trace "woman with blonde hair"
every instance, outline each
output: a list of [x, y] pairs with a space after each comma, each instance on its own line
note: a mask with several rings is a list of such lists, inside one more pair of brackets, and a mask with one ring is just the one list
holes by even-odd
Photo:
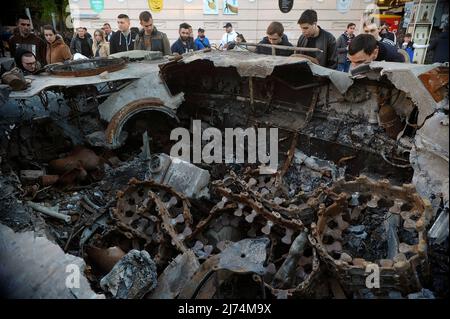
[[104, 31], [100, 29], [96, 29], [94, 33], [93, 45], [92, 49], [94, 54], [94, 57], [108, 57], [110, 53], [109, 43], [106, 41]]

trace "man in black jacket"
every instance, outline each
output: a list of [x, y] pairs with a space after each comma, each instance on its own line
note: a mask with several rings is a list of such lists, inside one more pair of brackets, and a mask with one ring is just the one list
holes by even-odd
[[388, 23], [384, 23], [381, 27], [379, 34], [381, 38], [386, 38], [390, 40], [394, 43], [396, 43], [396, 37], [394, 33], [389, 31], [390, 26]]
[[111, 36], [110, 43], [110, 54], [134, 50], [134, 44], [137, 33], [130, 31], [130, 20], [128, 16], [124, 14], [120, 14], [117, 19], [118, 26], [118, 30]]
[[322, 66], [333, 69], [336, 69], [337, 65], [336, 46], [336, 39], [332, 34], [321, 28], [317, 24], [317, 15], [316, 11], [308, 9], [303, 12], [298, 21], [302, 34], [298, 40], [297, 47], [318, 48], [324, 52], [299, 52], [311, 56], [317, 59]]
[[428, 50], [433, 51], [434, 51], [433, 58], [432, 62], [434, 63], [439, 62], [437, 63], [449, 62], [449, 28], [448, 24], [446, 24], [443, 29], [441, 34], [434, 40], [429, 44]]
[[354, 68], [362, 64], [369, 63], [373, 61], [400, 62], [405, 62], [404, 56], [398, 52], [396, 48], [392, 46], [381, 41], [377, 41], [372, 35], [368, 34], [360, 34], [353, 39], [349, 47], [348, 53], [348, 57], [351, 62], [351, 68]]
[[[284, 33], [284, 29], [283, 25], [279, 22], [272, 22], [268, 27], [266, 31], [267, 36], [262, 39], [258, 44], [267, 44], [288, 46], [292, 46], [287, 37]], [[272, 55], [272, 48], [260, 46], [258, 46], [255, 53], [261, 54]], [[289, 50], [285, 50], [275, 49], [275, 55], [280, 56], [290, 56], [294, 52]]]
[[84, 27], [80, 27], [78, 28], [77, 29], [77, 34], [73, 38], [70, 45], [70, 49], [72, 54], [78, 53], [83, 55], [87, 57], [88, 58], [92, 58], [93, 56], [92, 47], [93, 43], [92, 39], [86, 36], [86, 32]]

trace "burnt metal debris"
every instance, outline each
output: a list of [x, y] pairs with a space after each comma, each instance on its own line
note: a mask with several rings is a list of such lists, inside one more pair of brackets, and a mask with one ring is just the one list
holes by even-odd
[[[205, 52], [188, 53], [171, 61], [144, 51], [109, 59], [83, 61], [49, 68], [46, 73], [26, 77], [30, 85], [22, 92], [1, 85], [0, 191], [0, 235], [2, 260], [8, 260], [1, 278], [22, 289], [4, 292], [8, 297], [127, 298], [165, 299], [180, 298], [258, 298], [262, 299], [309, 298], [448, 298], [448, 182], [448, 65], [420, 65], [373, 62], [355, 76], [323, 68], [300, 56], [284, 57], [258, 55], [248, 52]], [[194, 118], [202, 121], [203, 128], [278, 128], [279, 165], [272, 173], [255, 164], [190, 163], [169, 155], [173, 143], [169, 136], [174, 127], [190, 129]], [[71, 264], [81, 269], [82, 289], [77, 292], [57, 281]], [[16, 271], [26, 272], [28, 277], [13, 276]], [[53, 280], [47, 273], [54, 270]]]
[[61, 65], [53, 65], [47, 68], [47, 72], [51, 74], [56, 76], [75, 77], [81, 77], [98, 75], [104, 72], [114, 72], [120, 70], [126, 66], [126, 62], [124, 59], [116, 58], [112, 59], [104, 58], [100, 58], [98, 59], [84, 60], [76, 61]]
[[422, 275], [427, 276], [428, 267], [423, 265], [427, 257], [427, 244], [425, 231], [432, 215], [431, 205], [427, 200], [423, 200], [414, 190], [413, 185], [393, 186], [386, 180], [375, 182], [371, 181], [364, 177], [360, 177], [355, 180], [347, 182], [340, 180], [330, 189], [325, 190], [326, 196], [325, 203], [320, 204], [317, 223], [312, 226], [314, 238], [314, 245], [325, 262], [337, 276], [346, 290], [356, 292], [365, 287], [366, 267], [370, 264], [376, 263], [380, 268], [380, 291], [385, 289], [390, 290], [400, 290], [405, 293], [422, 289], [417, 271], [422, 270]]

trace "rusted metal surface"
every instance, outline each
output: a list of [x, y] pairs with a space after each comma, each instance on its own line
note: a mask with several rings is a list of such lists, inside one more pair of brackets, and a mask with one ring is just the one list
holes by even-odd
[[26, 81], [22, 72], [19, 68], [15, 68], [10, 71], [6, 72], [1, 75], [1, 79], [0, 83], [6, 84], [7, 85], [14, 91], [22, 91], [26, 89], [28, 85], [27, 81]]
[[[374, 75], [375, 79], [379, 79], [384, 76], [398, 89], [406, 93], [419, 108], [419, 112], [417, 122], [419, 126], [423, 124], [426, 118], [435, 112], [438, 107], [437, 103], [433, 97], [422, 82], [418, 81], [418, 77], [422, 74], [430, 71], [436, 68], [436, 65], [418, 65], [406, 63], [397, 63], [375, 62], [371, 62], [370, 67], [375, 73]], [[444, 67], [447, 71], [448, 74], [448, 67]]]
[[304, 122], [298, 129], [294, 131], [292, 138], [291, 145], [288, 151], [287, 157], [284, 163], [282, 168], [279, 172], [277, 178], [276, 184], [277, 186], [281, 184], [281, 180], [284, 176], [288, 170], [291, 165], [292, 161], [294, 157], [295, 149], [297, 145], [299, 136], [299, 131], [306, 127], [306, 126], [311, 120], [313, 116], [316, 107], [319, 94], [318, 91], [314, 93], [309, 108], [306, 113]]
[[161, 112], [174, 120], [175, 125], [178, 121], [176, 111], [185, 98], [183, 93], [172, 95], [165, 84], [159, 77], [156, 71], [152, 69], [147, 75], [133, 82], [119, 91], [112, 94], [98, 107], [101, 118], [109, 123], [105, 133], [108, 148], [115, 149], [122, 145], [123, 142], [120, 138], [120, 134], [124, 125], [135, 115], [144, 112]]
[[448, 68], [438, 67], [434, 69], [419, 75], [419, 78], [437, 103], [443, 100], [445, 96], [445, 91], [444, 86], [448, 86], [449, 80], [449, 72]]
[[281, 281], [275, 282], [275, 283], [258, 276], [254, 276], [254, 280], [263, 284], [272, 294], [274, 296], [281, 299], [305, 297], [309, 297], [313, 295], [314, 285], [317, 282], [320, 271], [320, 262], [316, 250], [311, 243], [314, 242], [309, 234], [307, 245], [311, 250], [313, 256], [305, 256], [304, 251], [295, 257], [298, 259], [298, 264], [294, 265], [290, 264], [290, 271], [295, 272], [295, 277], [288, 278], [284, 277], [285, 274], [280, 272], [280, 270], [284, 270], [282, 265], [278, 271]]
[[378, 112], [379, 124], [382, 128], [383, 127], [389, 137], [396, 139], [399, 134], [403, 129], [404, 125], [402, 125], [399, 115], [395, 112], [394, 108], [390, 105], [389, 101], [389, 97], [382, 95], [379, 91], [378, 100], [379, 108]]
[[[371, 264], [377, 264], [380, 269], [380, 286], [382, 290], [395, 290], [407, 293], [420, 289], [420, 284], [417, 278], [416, 268], [421, 267], [427, 268], [427, 247], [425, 230], [431, 217], [432, 211], [430, 203], [419, 196], [412, 185], [393, 186], [387, 181], [374, 182], [364, 177], [360, 177], [353, 181], [340, 181], [326, 192], [333, 203], [327, 207], [323, 204], [319, 207], [317, 224], [312, 224], [313, 244], [321, 258], [338, 277], [342, 285], [347, 292], [354, 292], [365, 287], [366, 267]], [[381, 213], [379, 226], [375, 221], [371, 224], [364, 224], [364, 220], [369, 216], [374, 217]], [[363, 251], [355, 250], [355, 245], [363, 244], [366, 237], [372, 242], [366, 245], [375, 245], [379, 247], [366, 246]], [[394, 218], [398, 219], [398, 224], [391, 222]], [[366, 257], [359, 255], [363, 252]]]
[[[266, 216], [273, 221], [284, 223], [289, 228], [301, 230], [304, 225], [302, 218], [306, 223], [309, 206], [301, 195], [295, 198], [286, 198], [279, 188], [276, 184], [276, 176], [259, 176], [255, 175], [258, 171], [253, 172], [249, 171], [244, 178], [239, 178], [231, 172], [229, 177], [223, 181], [218, 181], [214, 182], [217, 187], [217, 190], [221, 196], [229, 196], [229, 201], [244, 204], [248, 201], [249, 207], [255, 208], [260, 212], [262, 216]], [[232, 193], [231, 189], [235, 190]], [[280, 214], [273, 214], [277, 212]]]
[[60, 174], [59, 178], [55, 181], [56, 177], [48, 177], [43, 178], [42, 183], [45, 185], [59, 184], [65, 186], [70, 186], [78, 182], [82, 182], [89, 178], [93, 180], [98, 180], [102, 178], [103, 174], [103, 169], [102, 164], [104, 161], [91, 150], [83, 147], [77, 147], [64, 158], [62, 158], [53, 160], [49, 162], [49, 166], [55, 173]]
[[104, 72], [114, 72], [123, 69], [126, 65], [126, 61], [123, 59], [118, 59], [98, 58], [100, 59], [83, 60], [71, 62], [67, 64], [59, 65], [55, 65], [48, 67], [47, 71], [51, 74], [56, 76], [73, 77], [86, 77], [91, 76], [98, 75]]
[[110, 272], [114, 266], [126, 253], [119, 247], [111, 247], [104, 249], [92, 246], [85, 249], [89, 259], [92, 260], [93, 264], [106, 273]]
[[149, 191], [149, 198], [155, 202], [158, 212], [161, 218], [163, 224], [162, 228], [168, 233], [172, 240], [172, 244], [179, 250], [183, 253], [187, 251], [187, 249], [180, 239], [184, 238], [186, 233], [190, 234], [190, 230], [186, 231], [187, 227], [181, 236], [177, 234], [172, 224], [173, 222], [177, 222], [182, 220], [182, 218], [178, 218], [179, 215], [173, 219], [172, 218], [169, 213], [165, 206], [166, 204], [161, 201], [152, 191]]
[[[142, 238], [144, 244], [140, 246], [153, 254], [157, 265], [177, 269], [184, 266], [167, 265], [174, 252], [167, 251], [168, 244], [186, 256], [192, 249], [199, 259], [206, 259], [197, 270], [191, 271], [191, 275], [183, 279], [184, 285], [175, 285], [166, 272], [165, 276], [166, 285], [149, 297], [167, 296], [187, 298], [213, 296], [220, 288], [207, 288], [211, 283], [212, 273], [221, 270], [226, 270], [236, 274], [254, 273], [258, 275], [255, 280], [261, 279], [261, 285], [275, 295], [284, 294], [291, 296], [311, 295], [311, 288], [319, 268], [319, 261], [313, 247], [308, 243], [308, 256], [297, 249], [295, 259], [299, 262], [291, 265], [292, 277], [281, 287], [277, 284], [272, 285], [271, 281], [278, 267], [287, 268], [282, 266], [284, 258], [279, 255], [276, 247], [291, 247], [292, 237], [307, 230], [301, 220], [293, 217], [301, 214], [301, 209], [294, 204], [295, 200], [288, 205], [287, 200], [281, 201], [277, 199], [273, 201], [262, 189], [266, 188], [276, 192], [274, 176], [256, 181], [258, 171], [247, 169], [244, 174], [239, 176], [230, 171], [230, 176], [223, 181], [215, 181], [213, 188], [222, 200], [216, 203], [205, 218], [201, 219], [192, 215], [193, 208], [189, 200], [169, 187], [150, 181], [131, 180], [127, 189], [119, 193], [116, 207], [112, 212], [114, 222], [110, 230], [104, 233], [100, 242], [98, 236], [94, 236], [98, 245], [118, 232], [133, 242]], [[252, 230], [246, 235], [251, 237], [235, 243], [228, 241], [215, 241], [206, 234], [211, 234], [218, 228], [217, 237], [222, 232], [218, 227], [227, 227], [228, 223], [221, 224], [226, 214], [230, 217], [231, 225], [246, 224], [251, 225]], [[206, 253], [207, 244], [222, 251], [211, 256]], [[268, 268], [262, 266], [268, 257]], [[199, 245], [199, 238], [204, 242]]]
[[[202, 232], [218, 218], [218, 213], [234, 214], [235, 218], [251, 225], [255, 232], [270, 237], [272, 242], [269, 255], [269, 271], [264, 277], [258, 276], [254, 277], [255, 281], [260, 283], [265, 287], [275, 296], [282, 294], [289, 296], [303, 296], [311, 294], [311, 286], [319, 270], [319, 262], [316, 252], [308, 242], [308, 257], [297, 250], [297, 257], [300, 265], [292, 264], [291, 266], [296, 274], [300, 272], [302, 276], [294, 276], [280, 288], [272, 286], [271, 282], [277, 267], [283, 268], [280, 260], [275, 260], [275, 247], [281, 245], [291, 245], [293, 236], [299, 232], [306, 230], [300, 219], [292, 218], [292, 216], [301, 216], [302, 209], [291, 203], [288, 207], [282, 207], [288, 203], [278, 198], [274, 201], [269, 199], [270, 194], [264, 192], [263, 188], [277, 190], [274, 186], [275, 176], [259, 182], [252, 177], [251, 170], [247, 170], [246, 177], [247, 181], [238, 177], [232, 173], [223, 181], [214, 182], [213, 190], [222, 196], [222, 201], [215, 205], [206, 219], [199, 222], [193, 233], [195, 235]], [[206, 272], [202, 275], [206, 276]]]
[[270, 211], [264, 208], [263, 204], [258, 202], [254, 200], [247, 194], [243, 193], [239, 194], [233, 194], [231, 190], [219, 186], [216, 187], [218, 193], [223, 196], [229, 200], [239, 203], [243, 204], [251, 209], [251, 213], [247, 215], [247, 220], [252, 220], [257, 214], [263, 216], [267, 221], [267, 225], [272, 225], [276, 223], [289, 229], [298, 230], [303, 229], [303, 223], [299, 220], [295, 219], [293, 220], [289, 220], [281, 216], [279, 212], [274, 211]]
[[[165, 235], [169, 236], [170, 240], [168, 242], [182, 252], [186, 252], [186, 247], [183, 242], [186, 237], [191, 234], [192, 217], [189, 209], [190, 205], [189, 201], [181, 194], [177, 192], [170, 187], [150, 181], [142, 182], [135, 179], [130, 181], [130, 185], [123, 193], [119, 193], [117, 205], [113, 212], [113, 217], [117, 219], [117, 226], [128, 238], [132, 238], [136, 237], [144, 240], [144, 248], [150, 246], [157, 249], [162, 248]], [[165, 197], [168, 197], [164, 203], [152, 190], [165, 192]], [[157, 255], [154, 260], [158, 263], [162, 257]]]
[[106, 140], [112, 147], [116, 147], [121, 144], [120, 138], [120, 134], [124, 125], [130, 118], [139, 113], [150, 111], [157, 111], [162, 112], [172, 117], [176, 118], [176, 116], [169, 108], [165, 107], [162, 101], [156, 98], [150, 98], [134, 101], [121, 108], [119, 112], [115, 113], [108, 125], [105, 132]]

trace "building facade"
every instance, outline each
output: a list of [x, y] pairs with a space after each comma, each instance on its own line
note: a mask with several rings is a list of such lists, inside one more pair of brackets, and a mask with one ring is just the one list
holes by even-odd
[[[301, 32], [297, 23], [299, 17], [305, 9], [312, 9], [317, 10], [320, 26], [337, 36], [344, 31], [348, 23], [353, 22], [358, 25], [365, 9], [374, 5], [375, 1], [371, 0], [293, 0], [293, 8], [287, 13], [281, 13], [277, 0], [124, 0], [70, 0], [70, 11], [75, 27], [80, 26], [87, 27], [90, 32], [102, 26], [104, 22], [109, 22], [114, 30], [117, 30], [116, 16], [122, 12], [130, 16], [132, 27], [140, 27], [138, 16], [141, 11], [148, 10], [152, 13], [156, 27], [167, 34], [172, 44], [178, 37], [178, 27], [180, 23], [186, 22], [193, 26], [195, 36], [197, 28], [201, 27], [205, 29], [207, 37], [214, 43], [218, 43], [224, 31], [223, 26], [230, 21], [236, 31], [243, 34], [248, 42], [258, 41], [265, 36], [265, 31], [270, 22], [277, 21], [283, 23], [287, 35], [292, 43], [296, 44]], [[231, 5], [224, 9], [227, 3]], [[150, 9], [151, 4], [154, 10], [159, 5], [154, 11]]]

